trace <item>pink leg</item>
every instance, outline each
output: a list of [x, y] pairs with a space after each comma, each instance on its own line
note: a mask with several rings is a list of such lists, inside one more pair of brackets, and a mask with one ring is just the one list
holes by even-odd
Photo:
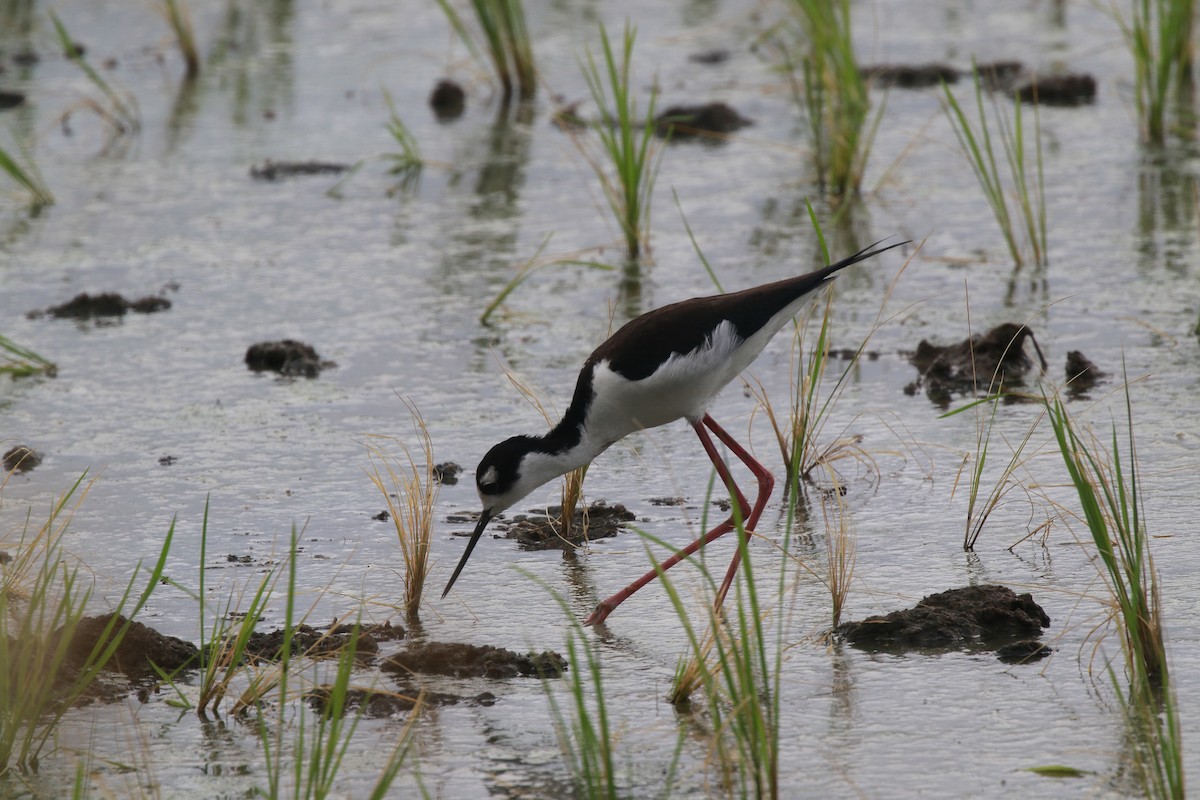
[[[705, 427], [709, 428], [753, 473], [759, 485], [759, 492], [750, 516], [745, 519], [743, 530], [753, 530], [773, 489], [774, 480], [770, 473], [709, 416], [705, 415], [703, 419], [692, 425], [722, 480], [729, 489], [735, 506], [730, 518], [663, 561], [657, 569], [650, 571], [619, 592], [600, 603], [584, 624], [589, 625], [601, 624], [621, 603], [663, 572], [677, 564], [709, 543], [735, 528], [737, 518], [747, 506], [746, 500], [738, 488]], [[740, 550], [735, 554], [717, 595], [716, 606], [720, 606], [731, 585], [740, 561]]]

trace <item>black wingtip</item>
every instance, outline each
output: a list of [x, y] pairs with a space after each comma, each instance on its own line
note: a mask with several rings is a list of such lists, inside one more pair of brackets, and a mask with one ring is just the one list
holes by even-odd
[[883, 247], [878, 246], [887, 239], [883, 239], [876, 242], [848, 257], [832, 264], [820, 271], [826, 280], [842, 269], [895, 248], [911, 243], [911, 240], [900, 241]]

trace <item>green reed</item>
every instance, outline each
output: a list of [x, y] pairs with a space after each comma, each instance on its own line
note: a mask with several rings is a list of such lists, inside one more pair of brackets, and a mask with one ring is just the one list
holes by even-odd
[[471, 0], [471, 12], [476, 27], [471, 28], [448, 0], [436, 0], [457, 34], [477, 60], [482, 61], [484, 51], [502, 88], [504, 101], [509, 101], [515, 90], [521, 100], [532, 98], [536, 92], [537, 80], [535, 64], [521, 0]]
[[53, 378], [57, 373], [57, 368], [55, 364], [33, 351], [0, 334], [0, 374], [6, 374], [13, 378], [27, 377], [38, 374], [43, 374]]
[[[945, 111], [965, 156], [970, 164], [998, 223], [1015, 266], [1019, 268], [1028, 262], [1041, 266], [1047, 263], [1047, 227], [1039, 110], [1035, 102], [1033, 132], [1033, 165], [1029, 163], [1020, 98], [1014, 98], [1012, 119], [1005, 116], [997, 103], [993, 103], [993, 114], [998, 138], [1004, 154], [1003, 170], [996, 155], [979, 72], [974, 69], [973, 76], [978, 128], [973, 123], [944, 83]], [[1014, 198], [1010, 207], [1009, 193]], [[1024, 234], [1022, 243], [1018, 230]]]
[[[1131, 0], [1128, 18], [1113, 5], [1113, 13], [1134, 61], [1137, 111], [1142, 138], [1151, 144], [1162, 145], [1171, 129], [1170, 108], [1173, 102], [1182, 99], [1194, 89], [1194, 34], [1196, 27], [1196, 0]], [[1180, 132], [1189, 138], [1195, 127], [1195, 119], [1179, 119]]]
[[167, 531], [156, 564], [147, 572], [145, 588], [138, 595], [133, 588], [143, 574], [141, 562], [135, 567], [124, 590], [111, 610], [106, 626], [81, 665], [76, 668], [68, 666], [69, 651], [86, 611], [94, 588], [81, 577], [80, 567], [73, 564], [64, 552], [63, 539], [74, 510], [84, 500], [90, 487], [84, 474], [53, 505], [47, 521], [33, 531], [26, 525], [15, 557], [0, 571], [0, 642], [6, 643], [0, 649], [0, 775], [13, 768], [36, 770], [43, 750], [55, 737], [62, 718], [86, 692], [100, 672], [114, 656], [133, 619], [140, 612], [161, 580], [175, 530], [174, 520]]
[[589, 49], [582, 67], [584, 76], [600, 114], [596, 132], [601, 144], [601, 156], [597, 157], [583, 151], [590, 165], [600, 179], [605, 196], [623, 234], [629, 258], [637, 259], [648, 246], [652, 192], [661, 159], [661, 148], [655, 146], [654, 97], [650, 97], [645, 114], [639, 114], [630, 74], [636, 31], [627, 21], [624, 30], [618, 59], [604, 25], [599, 26], [603, 64], [599, 64]]
[[110, 85], [90, 64], [77, 46], [64, 25], [54, 11], [49, 11], [50, 15], [59, 43], [67, 57], [80, 68], [88, 79], [101, 93], [107, 102], [103, 104], [89, 97], [84, 100], [85, 105], [110, 126], [116, 134], [137, 133], [140, 129], [140, 116], [135, 99], [129, 95], [124, 96]]
[[[801, 87], [795, 87], [807, 117], [819, 182], [823, 190], [835, 197], [843, 197], [858, 192], [881, 117], [878, 113], [870, 122], [870, 102], [868, 85], [858, 65], [853, 44], [850, 0], [793, 0], [792, 7], [798, 22], [804, 50], [800, 59]], [[795, 65], [786, 48], [784, 52], [786, 65], [794, 77]]]
[[174, 35], [185, 65], [187, 79], [195, 79], [200, 73], [200, 59], [191, 17], [187, 7], [181, 0], [159, 0], [159, 12], [167, 22]]
[[[31, 153], [18, 142], [16, 152], [11, 152], [0, 146], [0, 172], [7, 175], [28, 194], [32, 208], [37, 209], [55, 203], [55, 198], [45, 182]], [[8, 339], [0, 339], [0, 348], [12, 349], [3, 345]]]
[[1102, 566], [1101, 575], [1112, 598], [1129, 690], [1123, 693], [1114, 673], [1114, 685], [1124, 701], [1135, 739], [1135, 765], [1148, 797], [1184, 798], [1184, 774], [1180, 728], [1174, 690], [1170, 680], [1164, 636], [1159, 581], [1149, 546], [1133, 423], [1132, 406], [1127, 380], [1125, 386], [1125, 422], [1129, 430], [1123, 459], [1115, 422], [1109, 447], [1078, 426], [1058, 395], [1044, 401], [1050, 423]]

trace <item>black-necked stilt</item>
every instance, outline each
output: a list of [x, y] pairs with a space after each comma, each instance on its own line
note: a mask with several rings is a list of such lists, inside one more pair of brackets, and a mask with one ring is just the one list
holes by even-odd
[[[587, 464], [613, 444], [634, 431], [659, 426], [683, 418], [690, 423], [738, 506], [728, 520], [661, 563], [660, 569], [665, 571], [711, 541], [733, 529], [748, 505], [709, 435], [710, 430], [751, 470], [760, 489], [742, 529], [753, 531], [775, 484], [771, 474], [706, 413], [709, 402], [759, 356], [772, 337], [799, 312], [807, 296], [841, 269], [908, 242], [877, 249], [877, 244], [815, 272], [728, 294], [690, 299], [656, 309], [628, 322], [592, 353], [580, 372], [571, 404], [560, 423], [544, 436], [514, 436], [494, 446], [478, 464], [475, 483], [484, 508], [469, 542], [441, 597], [449, 593], [490, 520], [550, 480]], [[653, 570], [600, 604], [584, 624], [599, 624], [622, 602], [659, 574]], [[735, 555], [718, 593], [717, 605], [723, 600], [739, 565], [740, 553]]]

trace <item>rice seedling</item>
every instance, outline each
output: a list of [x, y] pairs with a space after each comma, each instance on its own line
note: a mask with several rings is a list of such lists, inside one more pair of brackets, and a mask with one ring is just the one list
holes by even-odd
[[521, 101], [532, 98], [536, 91], [536, 68], [521, 0], [471, 0], [471, 9], [476, 28], [470, 28], [449, 0], [436, 0], [454, 30], [477, 60], [482, 61], [484, 51], [502, 88], [503, 98], [506, 103], [511, 99], [515, 89]]
[[[200, 662], [198, 694], [195, 706], [196, 715], [205, 720], [209, 709], [219, 715], [219, 708], [235, 678], [245, 670], [247, 646], [278, 580], [278, 572], [272, 568], [263, 576], [253, 594], [248, 607], [242, 610], [246, 588], [233, 592], [212, 616], [211, 627], [205, 624], [207, 602], [206, 585], [209, 502], [206, 498], [201, 533], [198, 610], [200, 634], [199, 658]], [[169, 677], [160, 673], [160, 677], [169, 682]], [[177, 695], [186, 703], [182, 692]]]
[[515, 290], [536, 272], [546, 267], [558, 265], [573, 265], [612, 272], [614, 267], [604, 263], [579, 259], [573, 256], [558, 256], [547, 258], [540, 258], [552, 238], [552, 234], [547, 234], [531, 258], [523, 262], [518, 266], [516, 275], [508, 282], [485, 308], [480, 317], [480, 323], [486, 325], [495, 311], [500, 307]]
[[136, 133], [140, 130], [140, 116], [133, 96], [124, 96], [113, 88], [88, 62], [57, 15], [51, 10], [50, 15], [59, 43], [67, 57], [81, 69], [89, 80], [103, 95], [108, 104], [103, 104], [90, 97], [83, 100], [84, 104], [111, 127], [116, 135]]
[[53, 378], [56, 374], [57, 369], [56, 365], [35, 352], [0, 334], [0, 374], [7, 374], [14, 378], [26, 377], [38, 374], [43, 374]]
[[200, 73], [200, 60], [190, 13], [186, 5], [180, 0], [160, 0], [158, 7], [159, 13], [163, 15], [174, 35], [186, 68], [186, 78], [193, 81]]
[[47, 521], [31, 532], [27, 523], [16, 554], [0, 573], [0, 642], [7, 643], [0, 650], [0, 775], [13, 768], [36, 770], [42, 750], [54, 737], [62, 717], [83, 696], [100, 671], [111, 660], [135, 616], [142, 610], [161, 578], [176, 528], [172, 521], [154, 567], [147, 572], [145, 589], [135, 595], [134, 585], [144, 575], [141, 563], [135, 567], [105, 626], [81, 665], [71, 666], [67, 660], [91, 597], [92, 587], [83, 583], [79, 567], [71, 564], [64, 554], [62, 541], [74, 510], [87, 496], [86, 472], [53, 505]]
[[[997, 221], [1015, 266], [1019, 268], [1028, 262], [1041, 267], [1047, 263], [1047, 227], [1039, 112], [1035, 102], [1033, 132], [1034, 165], [1030, 172], [1020, 98], [1014, 98], [1012, 120], [1002, 114], [998, 103], [993, 103], [993, 114], [998, 135], [1005, 157], [1006, 175], [1002, 174], [993, 145], [990, 122], [984, 105], [981, 79], [978, 70], [973, 70], [973, 78], [978, 124], [977, 130], [948, 87], [943, 83], [944, 109], [964, 154], [972, 168]], [[1010, 190], [1016, 210], [1009, 208]], [[1023, 243], [1018, 236], [1018, 228], [1023, 232]]]
[[[7, 175], [19, 186], [25, 190], [31, 200], [31, 207], [35, 210], [55, 202], [54, 196], [44, 181], [30, 152], [17, 142], [16, 154], [0, 146], [0, 171]], [[9, 340], [2, 339], [0, 345]]]
[[636, 260], [648, 248], [652, 191], [661, 161], [661, 149], [655, 144], [654, 97], [649, 100], [645, 114], [639, 114], [633, 94], [630, 73], [636, 30], [627, 21], [624, 31], [619, 62], [605, 27], [601, 24], [600, 31], [603, 65], [599, 65], [589, 49], [581, 69], [601, 117], [595, 131], [600, 141], [600, 156], [593, 155], [575, 140], [585, 158], [600, 180], [604, 194], [623, 234], [629, 258]]
[[[709, 606], [708, 633], [699, 637], [678, 591], [662, 570], [659, 576], [688, 637], [696, 666], [677, 670], [677, 676], [693, 682], [688, 686], [677, 680], [670, 696], [677, 707], [697, 686], [701, 687], [712, 729], [711, 760], [720, 766], [728, 793], [743, 797], [779, 798], [779, 762], [780, 678], [784, 646], [782, 619], [776, 614], [771, 631], [765, 622], [770, 616], [760, 596], [749, 552], [749, 538], [738, 519], [738, 543], [742, 563], [737, 579], [733, 618], [727, 623], [718, 609]], [[787, 571], [781, 568], [777, 590], [782, 598]], [[716, 585], [703, 566], [698, 567], [715, 593]], [[791, 534], [787, 534], [783, 546], [785, 551]], [[730, 615], [728, 603], [723, 606], [726, 616]]]
[[[849, 0], [794, 0], [793, 5], [806, 48], [800, 60], [802, 88], [793, 84], [795, 94], [802, 98], [812, 138], [814, 159], [821, 188], [836, 198], [858, 193], [877, 129], [882, 117], [882, 109], [869, 124], [870, 102], [868, 87], [856, 60], [851, 29], [851, 4]], [[795, 64], [785, 45], [783, 49], [787, 68], [795, 81]]]
[[1184, 798], [1184, 773], [1178, 711], [1170, 678], [1164, 636], [1158, 575], [1154, 566], [1142, 504], [1142, 491], [1133, 426], [1132, 404], [1127, 379], [1125, 385], [1125, 420], [1128, 430], [1124, 464], [1116, 427], [1113, 423], [1110, 449], [1074, 421], [1059, 396], [1044, 399], [1047, 414], [1086, 524], [1103, 566], [1100, 571], [1111, 597], [1129, 688], [1125, 694], [1113, 671], [1114, 686], [1123, 701], [1134, 737], [1134, 763], [1148, 797]]
[[405, 568], [404, 579], [404, 607], [408, 620], [417, 620], [425, 583], [429, 572], [430, 542], [434, 524], [434, 509], [440, 485], [434, 471], [435, 463], [430, 435], [417, 407], [409, 401], [404, 400], [413, 422], [413, 431], [418, 443], [417, 454], [399, 439], [392, 437], [372, 437], [377, 443], [390, 439], [404, 455], [402, 459], [387, 455], [379, 444], [367, 446], [370, 465], [367, 475], [383, 496], [396, 531]]
[[[1194, 51], [1193, 36], [1196, 26], [1196, 0], [1132, 0], [1130, 17], [1126, 17], [1113, 3], [1112, 13], [1134, 60], [1137, 112], [1143, 140], [1155, 145], [1162, 145], [1171, 129], [1169, 112], [1172, 100], [1182, 98], [1194, 88]], [[1182, 119], [1179, 128], [1190, 138], [1189, 130], [1194, 130], [1194, 121]]]
[[398, 148], [397, 152], [388, 154], [386, 158], [392, 162], [391, 173], [400, 176], [402, 188], [407, 188], [418, 178], [425, 163], [421, 156], [418, 142], [399, 115], [389, 92], [383, 90], [383, 96], [389, 112], [389, 119], [385, 126]]
[[569, 723], [551, 687], [546, 687], [555, 720], [560, 746], [576, 787], [578, 796], [593, 799], [616, 800], [623, 795], [614, 757], [614, 738], [605, 697], [601, 663], [596, 649], [567, 608], [566, 613], [572, 621], [572, 628], [567, 631], [566, 645], [568, 662], [571, 666], [564, 677], [571, 705]]

